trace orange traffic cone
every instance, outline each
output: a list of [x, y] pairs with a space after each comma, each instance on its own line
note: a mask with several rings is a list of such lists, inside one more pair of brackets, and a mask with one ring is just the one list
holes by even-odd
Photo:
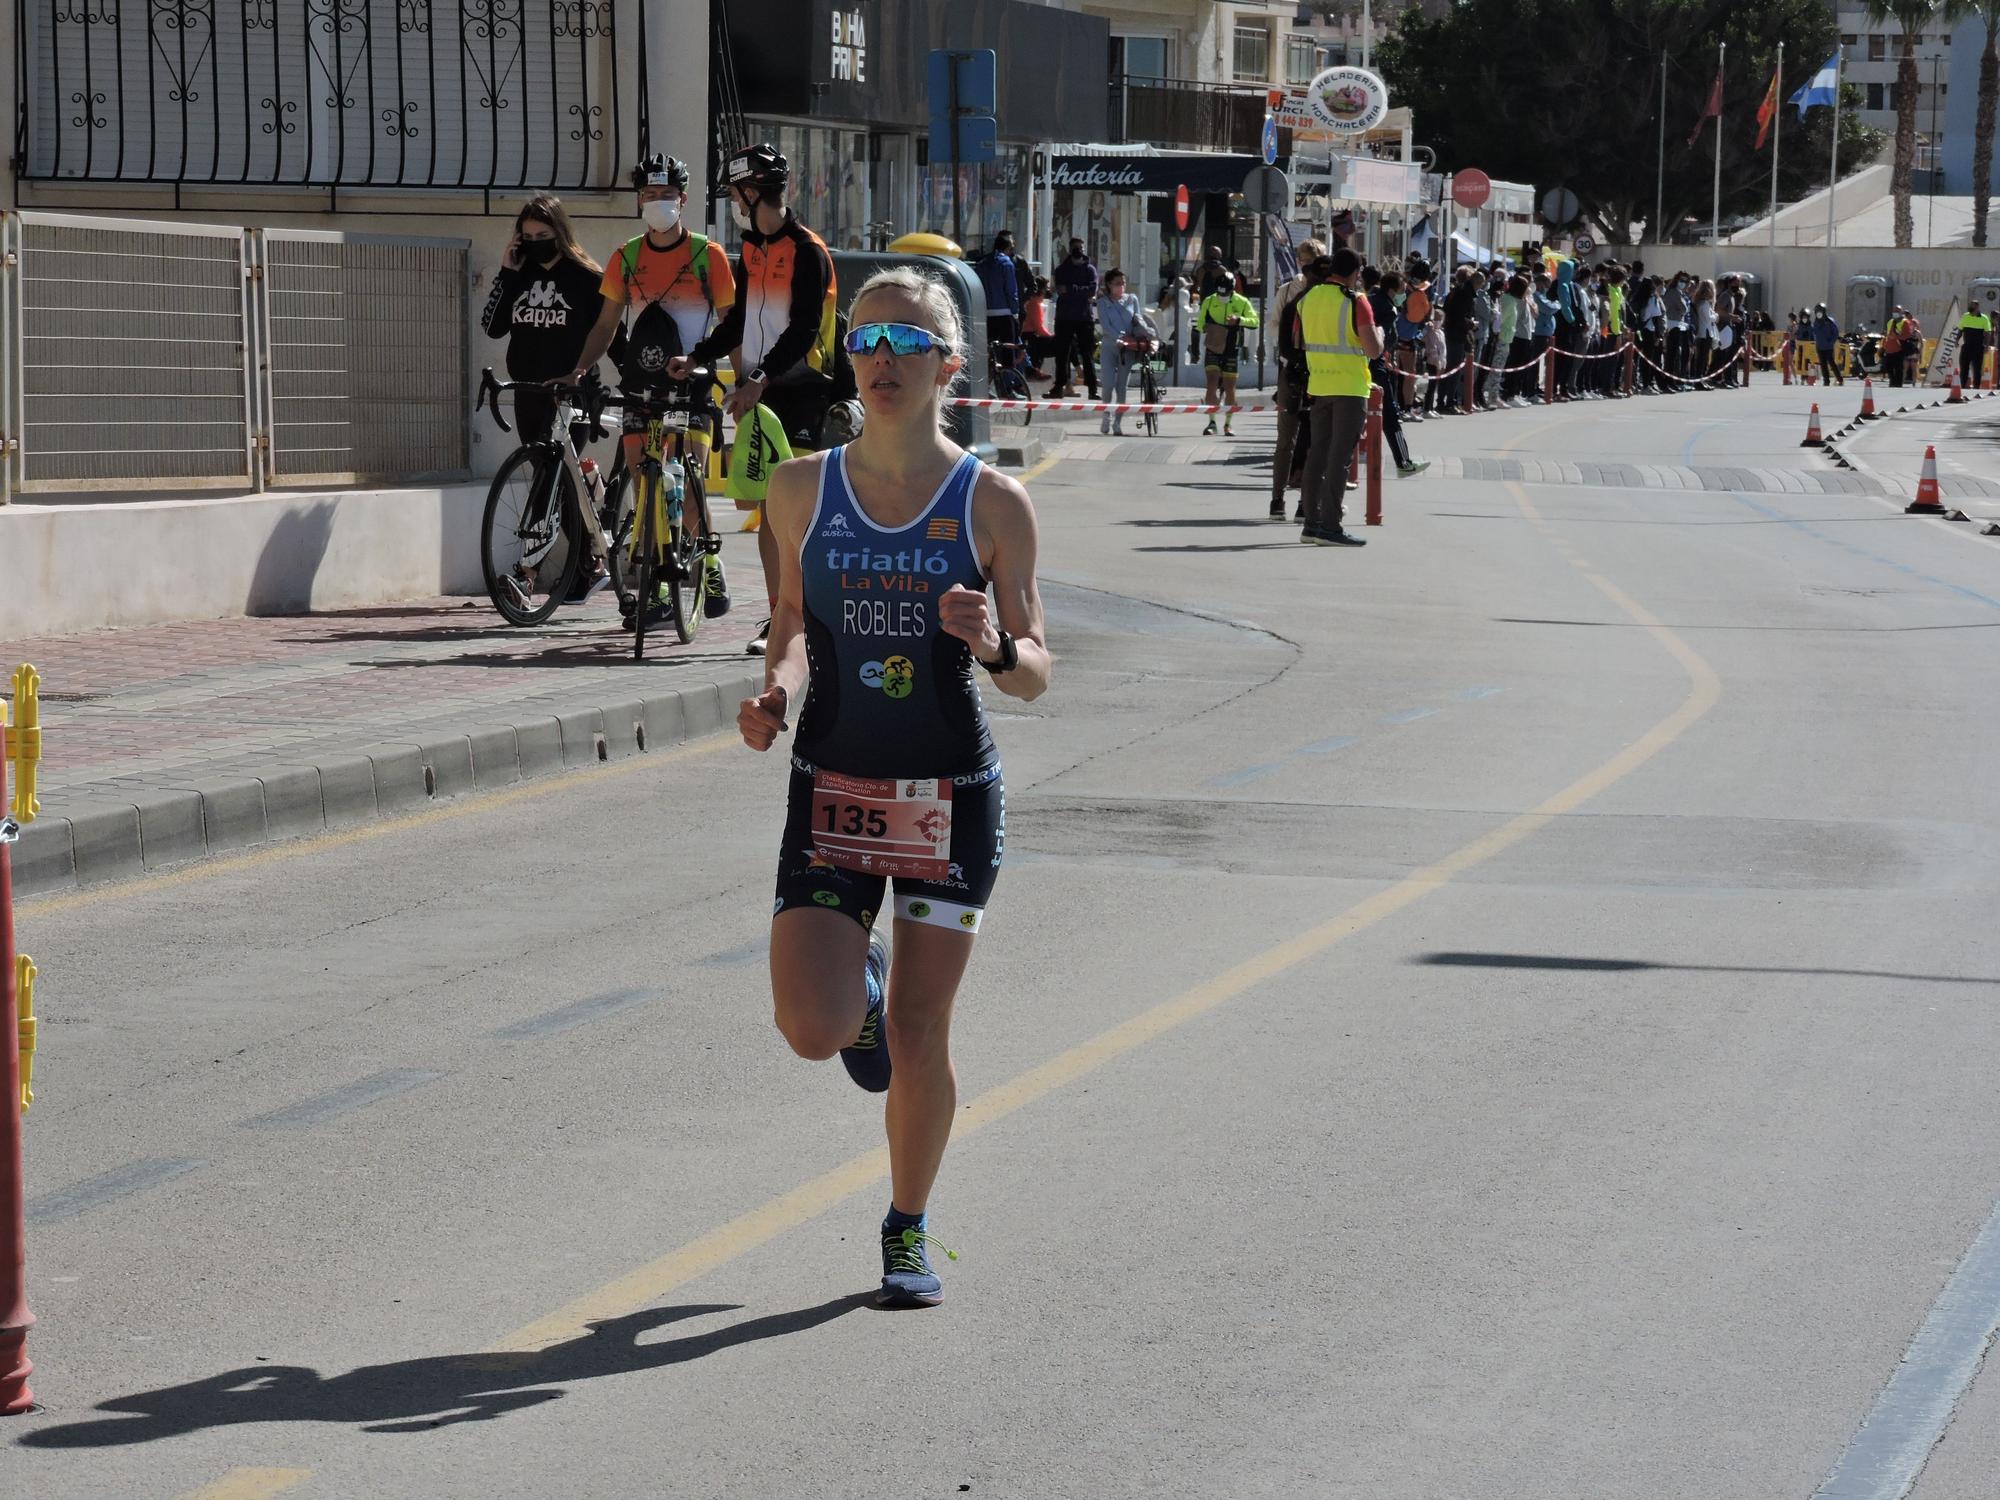
[[1876, 409], [1872, 389], [1872, 380], [1864, 377], [1862, 405], [1859, 414], [1859, 420], [1874, 420], [1880, 415]]
[[1934, 445], [1927, 445], [1915, 500], [1905, 509], [1908, 514], [1942, 515], [1945, 509], [1941, 504]]
[[1823, 447], [1824, 445], [1819, 407], [1815, 402], [1811, 408], [1808, 431], [1800, 446], [1805, 447]]
[[1966, 401], [1961, 382], [1958, 372], [1954, 369], [1951, 374], [1950, 388], [1945, 404], [1959, 404]]
[[2000, 363], [2000, 352], [1989, 352], [1983, 365], [1980, 386], [1980, 390], [1989, 391], [1995, 389], [1995, 378], [1994, 374], [1996, 363]]

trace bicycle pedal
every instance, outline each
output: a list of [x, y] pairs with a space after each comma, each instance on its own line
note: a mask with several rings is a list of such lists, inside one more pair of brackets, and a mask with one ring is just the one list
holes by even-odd
[[703, 538], [702, 549], [708, 556], [719, 556], [722, 549], [722, 540], [720, 534], [710, 533]]

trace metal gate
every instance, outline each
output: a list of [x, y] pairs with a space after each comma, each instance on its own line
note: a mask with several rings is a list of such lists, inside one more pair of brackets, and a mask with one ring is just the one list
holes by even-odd
[[245, 235], [240, 227], [29, 213], [9, 216], [14, 262], [9, 280], [7, 374], [15, 447], [10, 477], [24, 488], [82, 489], [150, 482], [163, 487], [253, 483], [255, 479]]
[[463, 476], [469, 467], [468, 362], [469, 241], [34, 213], [0, 214], [0, 421], [0, 504], [17, 492], [261, 487], [267, 483], [403, 482]]
[[469, 241], [333, 232], [270, 229], [251, 232], [261, 291], [257, 303], [263, 356], [267, 477], [276, 482], [344, 482], [462, 475], [468, 467], [467, 360]]

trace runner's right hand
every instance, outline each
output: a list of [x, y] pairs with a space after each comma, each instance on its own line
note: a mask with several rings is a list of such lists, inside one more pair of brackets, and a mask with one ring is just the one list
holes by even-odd
[[739, 731], [746, 745], [760, 752], [768, 751], [775, 742], [777, 735], [787, 729], [788, 692], [782, 687], [774, 685], [757, 697], [743, 700], [739, 706], [738, 723]]
[[510, 240], [503, 254], [502, 263], [507, 270], [516, 271], [522, 268], [523, 262], [520, 236], [518, 231]]

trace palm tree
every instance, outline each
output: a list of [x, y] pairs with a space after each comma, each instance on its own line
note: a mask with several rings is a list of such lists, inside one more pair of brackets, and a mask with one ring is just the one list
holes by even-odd
[[2000, 102], [2000, 0], [1961, 0], [1953, 7], [1962, 15], [1978, 15], [1984, 22], [1985, 44], [1980, 63], [1973, 157], [1974, 226], [1972, 243], [1979, 248], [1987, 245], [1996, 121], [1996, 102]]
[[1910, 248], [1914, 230], [1911, 198], [1918, 111], [1919, 77], [1915, 54], [1915, 37], [1939, 18], [1940, 0], [1869, 0], [1869, 16], [1876, 24], [1892, 19], [1902, 32], [1896, 87], [1897, 122], [1891, 184], [1894, 203], [1894, 237], [1897, 248]]

